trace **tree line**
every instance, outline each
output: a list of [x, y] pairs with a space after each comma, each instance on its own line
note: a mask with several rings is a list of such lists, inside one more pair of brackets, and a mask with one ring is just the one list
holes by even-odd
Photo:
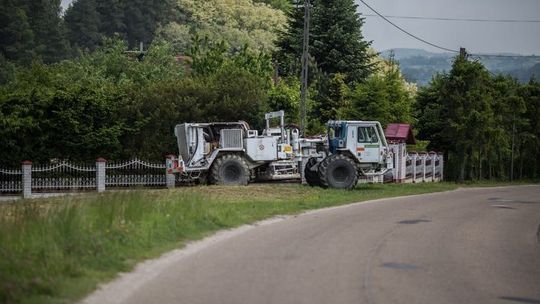
[[540, 126], [539, 122], [540, 106], [540, 83], [533, 79], [522, 85], [513, 77], [501, 75], [493, 75], [479, 62], [468, 59], [466, 53], [456, 57], [449, 72], [435, 76], [427, 87], [421, 89], [418, 94], [416, 108], [417, 110], [419, 137], [430, 141], [429, 148], [445, 152], [445, 158], [448, 162], [446, 175], [453, 180], [509, 179], [538, 178], [540, 171], [539, 165], [540, 155]]
[[[0, 0], [4, 4], [0, 10], [2, 26], [0, 34], [0, 164], [15, 166], [24, 158], [43, 163], [56, 158], [90, 162], [99, 156], [114, 160], [136, 156], [156, 160], [176, 151], [173, 129], [175, 124], [183, 122], [227, 121], [246, 120], [255, 128], [262, 128], [263, 112], [284, 109], [290, 123], [299, 123], [301, 58], [303, 27], [303, 0], [170, 0], [165, 1], [147, 0], [78, 0], [62, 14], [57, 0], [26, 1]], [[427, 141], [428, 148], [446, 152], [448, 178], [456, 180], [489, 178], [496, 179], [521, 178], [538, 178], [539, 138], [538, 113], [539, 84], [534, 80], [522, 85], [510, 77], [492, 75], [478, 62], [457, 56], [450, 72], [438, 75], [426, 86], [420, 88], [404, 79], [397, 61], [380, 58], [362, 34], [363, 20], [353, 0], [313, 0], [308, 109], [308, 134], [324, 133], [324, 123], [330, 119], [378, 120], [384, 125], [393, 122], [411, 123], [418, 130], [418, 138]], [[140, 41], [146, 45], [144, 53], [125, 52], [137, 48]]]

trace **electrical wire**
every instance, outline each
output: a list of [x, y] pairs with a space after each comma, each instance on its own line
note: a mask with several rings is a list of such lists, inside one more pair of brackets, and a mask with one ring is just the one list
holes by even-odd
[[396, 24], [381, 14], [373, 8], [363, 0], [358, 0], [366, 6], [377, 15], [398, 29], [404, 33], [424, 43], [436, 48], [447, 51], [455, 53], [459, 53], [459, 51], [440, 46], [436, 44], [432, 43], [413, 34], [407, 31]]
[[[473, 22], [483, 22], [506, 23], [540, 23], [540, 20], [531, 20], [509, 19], [487, 19], [465, 18], [457, 18], [435, 17], [411, 16], [388, 15], [384, 15], [385, 18], [394, 19], [404, 19], [423, 20], [446, 21], [450, 21]], [[362, 14], [363, 16], [370, 17], [379, 17], [379, 15], [373, 14]]]
[[[368, 4], [363, 0], [358, 0], [376, 14], [372, 16], [377, 16], [381, 18], [399, 30], [413, 38], [433, 47], [454, 53], [459, 53], [460, 51], [448, 48], [432, 43], [413, 34], [399, 26], [390, 20], [388, 16], [384, 16]], [[533, 58], [540, 57], [535, 55], [515, 55], [493, 54], [482, 54], [470, 53], [469, 55], [480, 57], [488, 57], [511, 58], [523, 58], [528, 57]], [[481, 18], [476, 20], [482, 20]], [[532, 21], [534, 20], [529, 20]]]

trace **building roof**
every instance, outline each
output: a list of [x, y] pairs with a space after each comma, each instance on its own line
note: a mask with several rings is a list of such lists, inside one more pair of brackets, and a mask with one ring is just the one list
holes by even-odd
[[391, 142], [404, 142], [408, 144], [417, 144], [410, 124], [401, 124], [395, 123], [393, 124], [389, 124], [386, 129], [385, 132], [386, 139]]

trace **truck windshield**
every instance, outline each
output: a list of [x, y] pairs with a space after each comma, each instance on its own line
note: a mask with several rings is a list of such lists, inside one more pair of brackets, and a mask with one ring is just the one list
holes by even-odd
[[358, 142], [361, 143], [378, 143], [378, 137], [375, 128], [370, 126], [371, 127], [359, 127], [358, 130]]

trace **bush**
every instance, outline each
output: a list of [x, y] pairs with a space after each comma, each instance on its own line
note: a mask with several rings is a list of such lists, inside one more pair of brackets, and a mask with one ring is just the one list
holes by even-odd
[[[245, 120], [254, 123], [254, 127], [261, 127], [270, 82], [271, 68], [270, 58], [262, 54], [253, 54], [246, 49], [234, 55], [227, 54], [208, 44], [202, 45], [195, 57], [196, 64], [188, 77], [184, 75], [186, 67], [176, 62], [172, 48], [167, 43], [154, 43], [142, 61], [125, 53], [126, 44], [117, 40], [107, 40], [105, 48], [90, 54], [86, 54], [78, 59], [51, 65], [36, 63], [27, 68], [18, 68], [12, 79], [0, 87], [0, 165], [18, 166], [21, 160], [28, 159], [38, 162], [46, 162], [52, 159], [68, 159], [74, 161], [92, 161], [101, 156], [110, 160], [123, 159], [136, 156], [154, 160], [162, 160], [164, 154], [176, 152], [173, 128], [177, 123], [187, 122], [232, 121]], [[219, 64], [208, 65], [205, 56], [219, 56]]]

